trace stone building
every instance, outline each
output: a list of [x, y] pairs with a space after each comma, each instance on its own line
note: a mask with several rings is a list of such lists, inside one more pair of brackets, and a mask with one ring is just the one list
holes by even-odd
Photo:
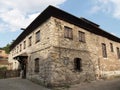
[[2, 59], [7, 60], [8, 58], [8, 54], [6, 54], [5, 50], [0, 49], [0, 60], [4, 60]]
[[5, 68], [9, 69], [9, 65], [10, 65], [8, 61], [9, 60], [0, 60], [0, 68], [7, 67]]
[[8, 54], [6, 54], [5, 50], [1, 49], [0, 50], [0, 68], [5, 67], [8, 69], [11, 69], [12, 65], [12, 63], [9, 63], [8, 60]]
[[120, 38], [117, 37], [103, 30], [96, 24], [84, 18], [79, 18], [52, 6], [50, 6], [42, 12], [28, 27], [24, 30], [11, 46], [10, 57], [9, 55], [9, 60], [13, 60], [13, 59], [19, 62], [22, 70], [23, 70], [23, 77], [28, 79], [35, 80], [45, 85], [52, 86], [71, 84], [79, 83], [85, 81], [98, 79], [102, 78], [106, 78], [114, 76], [119, 76], [120, 74]]

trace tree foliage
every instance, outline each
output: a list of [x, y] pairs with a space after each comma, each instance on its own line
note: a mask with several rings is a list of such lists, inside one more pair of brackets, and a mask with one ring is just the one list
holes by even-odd
[[4, 48], [3, 46], [3, 51], [4, 49], [6, 53], [9, 54], [10, 50], [10, 45], [12, 44], [7, 44]]
[[0, 67], [0, 71], [4, 71], [7, 70], [7, 67]]
[[9, 44], [9, 43], [4, 47], [1, 48], [0, 46], [1, 51], [2, 50], [6, 50], [5, 51], [8, 55], [10, 51], [10, 46], [13, 44], [15, 40], [11, 40], [13, 41]]

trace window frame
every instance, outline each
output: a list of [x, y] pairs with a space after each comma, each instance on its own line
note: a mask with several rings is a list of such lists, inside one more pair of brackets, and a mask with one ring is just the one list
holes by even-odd
[[23, 43], [24, 47], [23, 45], [23, 48], [26, 49], [26, 39]]
[[73, 39], [73, 29], [67, 26], [64, 26], [64, 38]]
[[36, 58], [35, 61], [35, 65], [34, 63], [35, 67], [34, 65], [34, 71], [35, 73], [39, 73], [39, 60], [40, 62], [39, 58]]
[[31, 35], [28, 39], [28, 46], [32, 46], [32, 37]]
[[15, 53], [18, 53], [19, 47], [17, 45], [16, 49], [17, 47], [17, 52]]
[[36, 38], [35, 42], [37, 43], [40, 42], [40, 30], [35, 33], [35, 40]]
[[110, 48], [111, 52], [114, 52], [113, 45], [113, 43], [110, 43]]
[[117, 56], [119, 60], [120, 58], [120, 48], [118, 47], [116, 47], [117, 51]]
[[22, 50], [22, 44], [20, 44], [20, 53]]
[[106, 44], [104, 43], [102, 43], [102, 56], [105, 58], [107, 58], [107, 51]]
[[86, 42], [85, 37], [85, 32], [79, 31], [78, 32], [79, 40], [80, 42], [84, 42], [85, 43]]
[[75, 58], [74, 61], [74, 70], [79, 72], [82, 71], [82, 62], [81, 58]]

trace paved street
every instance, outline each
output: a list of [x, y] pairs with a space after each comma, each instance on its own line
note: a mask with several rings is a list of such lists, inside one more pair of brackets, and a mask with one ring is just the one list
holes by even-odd
[[84, 83], [72, 86], [72, 88], [68, 90], [120, 90], [120, 79], [116, 79], [114, 80], [109, 80], [103, 81], [105, 80], [101, 81], [95, 81], [91, 83]]
[[11, 78], [13, 79], [0, 79], [0, 90], [50, 90], [48, 89], [47, 89], [39, 85], [33, 83], [29, 81], [30, 80], [15, 78], [17, 79], [13, 78], [15, 79]]
[[[0, 79], [0, 90], [51, 90], [46, 88], [45, 88], [39, 85], [35, 84], [28, 80], [24, 79], [17, 78], [13, 78], [11, 79]], [[60, 89], [63, 90], [120, 90], [120, 79], [116, 79], [114, 80], [110, 80], [102, 81], [104, 80], [100, 81], [96, 81], [89, 83], [83, 83], [71, 86], [71, 88], [67, 89]]]

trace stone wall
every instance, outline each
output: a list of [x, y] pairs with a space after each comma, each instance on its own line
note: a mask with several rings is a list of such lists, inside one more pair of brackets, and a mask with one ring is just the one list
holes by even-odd
[[[47, 23], [49, 22], [50, 23], [48, 27], [49, 27], [49, 31], [47, 32], [48, 29], [45, 29], [46, 23], [39, 27], [41, 34], [41, 41], [39, 44], [38, 43], [34, 49], [33, 49], [28, 62], [28, 72], [27, 77], [30, 79], [36, 79], [36, 80], [41, 82], [42, 84], [55, 86], [69, 84], [73, 84], [82, 82], [88, 80], [94, 80], [95, 78], [93, 63], [91, 60], [91, 57], [86, 43], [82, 43], [78, 41], [77, 42], [78, 38], [77, 36], [76, 38], [77, 32], [73, 32], [76, 34], [72, 37], [77, 40], [73, 40], [65, 39], [64, 36], [64, 26], [71, 25], [69, 24], [63, 21], [61, 22], [52, 17], [51, 18]], [[82, 61], [82, 71], [78, 71], [80, 72], [74, 70], [74, 59], [76, 58], [80, 58]], [[35, 58], [39, 58], [40, 60], [40, 68], [39, 73], [35, 73], [34, 70], [34, 62]], [[67, 62], [67, 66], [65, 63], [65, 58], [68, 57], [69, 59]], [[49, 37], [49, 41], [46, 41], [48, 39]], [[48, 38], [44, 37], [47, 36]], [[43, 42], [44, 44], [44, 45], [42, 44]], [[72, 26], [75, 27], [72, 25], [70, 26]], [[46, 42], [46, 44], [44, 43]]]
[[[81, 29], [73, 25], [58, 19], [52, 17], [54, 29], [53, 28], [53, 33], [52, 33], [54, 37], [51, 39], [53, 39], [52, 41], [53, 49], [50, 51], [52, 52], [51, 55], [52, 55], [51, 57], [53, 61], [52, 66], [53, 67], [52, 72], [51, 82], [53, 85], [57, 85], [72, 84], [79, 83], [87, 80], [87, 81], [91, 80], [95, 80], [95, 72], [94, 65], [91, 59], [92, 59], [87, 45], [89, 44], [85, 43], [79, 42], [78, 35], [78, 30]], [[64, 38], [64, 26], [67, 26], [73, 29], [73, 40], [68, 39]], [[82, 71], [79, 72], [74, 69], [74, 59], [76, 58], [80, 58], [82, 61]], [[68, 62], [67, 60], [67, 66], [65, 63], [65, 58], [69, 58]], [[84, 31], [86, 30], [81, 30]]]
[[[93, 63], [92, 64], [91, 59], [90, 55], [88, 51], [84, 51], [80, 50], [70, 49], [62, 48], [54, 47], [54, 52], [51, 53], [52, 56], [50, 57], [54, 60], [52, 64], [53, 69], [52, 70], [52, 77], [51, 81], [53, 85], [59, 85], [74, 84], [82, 82], [87, 81], [95, 80], [95, 77]], [[74, 59], [76, 58], [80, 58], [82, 60], [81, 63], [82, 64], [81, 69], [80, 71], [76, 71], [74, 68], [75, 64], [74, 66]], [[66, 62], [65, 60], [66, 56], [68, 58], [69, 58]]]
[[[120, 75], [120, 62], [117, 56], [117, 54], [116, 47], [120, 47], [120, 43], [113, 41], [101, 36], [96, 35], [72, 24], [66, 22], [55, 18], [53, 18], [54, 22], [54, 26], [57, 26], [52, 30], [54, 30], [53, 34], [54, 34], [53, 42], [53, 46], [54, 46], [56, 50], [55, 54], [60, 56], [58, 57], [60, 58], [56, 59], [56, 64], [54, 61], [55, 67], [55, 73], [53, 70], [54, 75], [52, 76], [55, 76], [53, 81], [55, 84], [55, 79], [57, 84], [57, 76], [58, 77], [63, 77], [58, 79], [58, 82], [60, 82], [62, 83], [63, 81], [69, 83], [67, 82], [72, 83], [71, 81], [76, 82], [84, 81], [87, 77], [85, 77], [85, 73], [91, 74], [86, 76], [89, 76], [92, 80], [97, 79], [103, 78], [105, 77], [116, 76]], [[79, 73], [75, 74], [77, 73], [73, 72], [73, 62], [74, 58], [77, 58], [75, 57], [83, 59], [82, 60], [82, 65], [83, 71]], [[67, 26], [73, 29], [73, 38], [72, 40], [64, 38], [64, 26]], [[79, 42], [78, 31], [86, 32], [85, 33], [85, 37], [86, 41], [85, 43], [81, 42]], [[104, 43], [106, 44], [107, 52], [107, 58], [104, 58], [102, 55], [102, 43]], [[67, 66], [63, 64], [64, 57], [69, 57], [70, 62], [71, 63]], [[114, 52], [111, 52], [110, 43], [114, 44], [113, 45]], [[68, 80], [66, 80], [66, 71], [68, 75], [67, 76]], [[83, 80], [80, 79], [81, 76]], [[58, 68], [57, 65], [56, 65], [58, 62]], [[60, 73], [61, 71], [62, 75]], [[55, 45], [54, 43], [55, 41]], [[94, 75], [94, 79], [93, 77]], [[60, 75], [62, 76], [59, 76]]]
[[[37, 80], [41, 83], [46, 85], [46, 84], [50, 83], [51, 79], [50, 81], [52, 71], [51, 73], [51, 58], [49, 54], [49, 52], [50, 48], [48, 48], [43, 50], [30, 54], [32, 55], [29, 57], [29, 58], [27, 70], [27, 78], [31, 80], [33, 79]], [[39, 64], [40, 68], [39, 66], [39, 72], [37, 73], [35, 73], [35, 59], [38, 58], [39, 58]]]
[[[113, 76], [120, 75], [120, 59], [118, 59], [117, 52], [116, 46], [117, 47], [119, 47], [120, 49], [120, 43], [112, 41], [108, 39], [101, 36], [96, 35], [91, 33], [87, 34], [86, 35], [87, 41], [89, 45], [88, 46], [90, 53], [91, 51], [91, 56], [93, 61], [95, 65], [94, 64], [96, 71], [97, 76], [98, 74], [98, 78], [108, 77]], [[104, 43], [106, 44], [107, 54], [107, 58], [103, 58], [102, 53], [102, 45], [100, 44]], [[111, 52], [110, 43], [114, 44], [113, 45], [113, 50], [115, 51]]]
[[[56, 41], [59, 43], [55, 44], [54, 45], [54, 46], [63, 48], [67, 48], [69, 50], [70, 48], [72, 53], [73, 52], [72, 49], [84, 51], [88, 51], [89, 53], [89, 61], [91, 61], [94, 67], [95, 74], [96, 78], [97, 79], [101, 78], [105, 76], [106, 77], [112, 75], [120, 75], [119, 70], [120, 72], [120, 59], [118, 59], [116, 48], [117, 47], [119, 47], [120, 49], [120, 43], [110, 40], [107, 38], [100, 36], [99, 36], [81, 28], [74, 25], [58, 19], [54, 18], [55, 25], [54, 26], [56, 25], [54, 35], [55, 33], [54, 38], [58, 38], [57, 39]], [[64, 38], [64, 26], [67, 26], [73, 29], [73, 40], [68, 39]], [[87, 43], [79, 42], [78, 35], [78, 31], [79, 31], [85, 32], [85, 36], [86, 42]], [[104, 43], [106, 44], [107, 52], [107, 58], [104, 58], [102, 55], [102, 45], [100, 44]], [[114, 52], [111, 52], [110, 43], [114, 44], [113, 45], [113, 48]], [[72, 54], [71, 57], [74, 57]], [[77, 54], [77, 53], [78, 52], [74, 53]]]

